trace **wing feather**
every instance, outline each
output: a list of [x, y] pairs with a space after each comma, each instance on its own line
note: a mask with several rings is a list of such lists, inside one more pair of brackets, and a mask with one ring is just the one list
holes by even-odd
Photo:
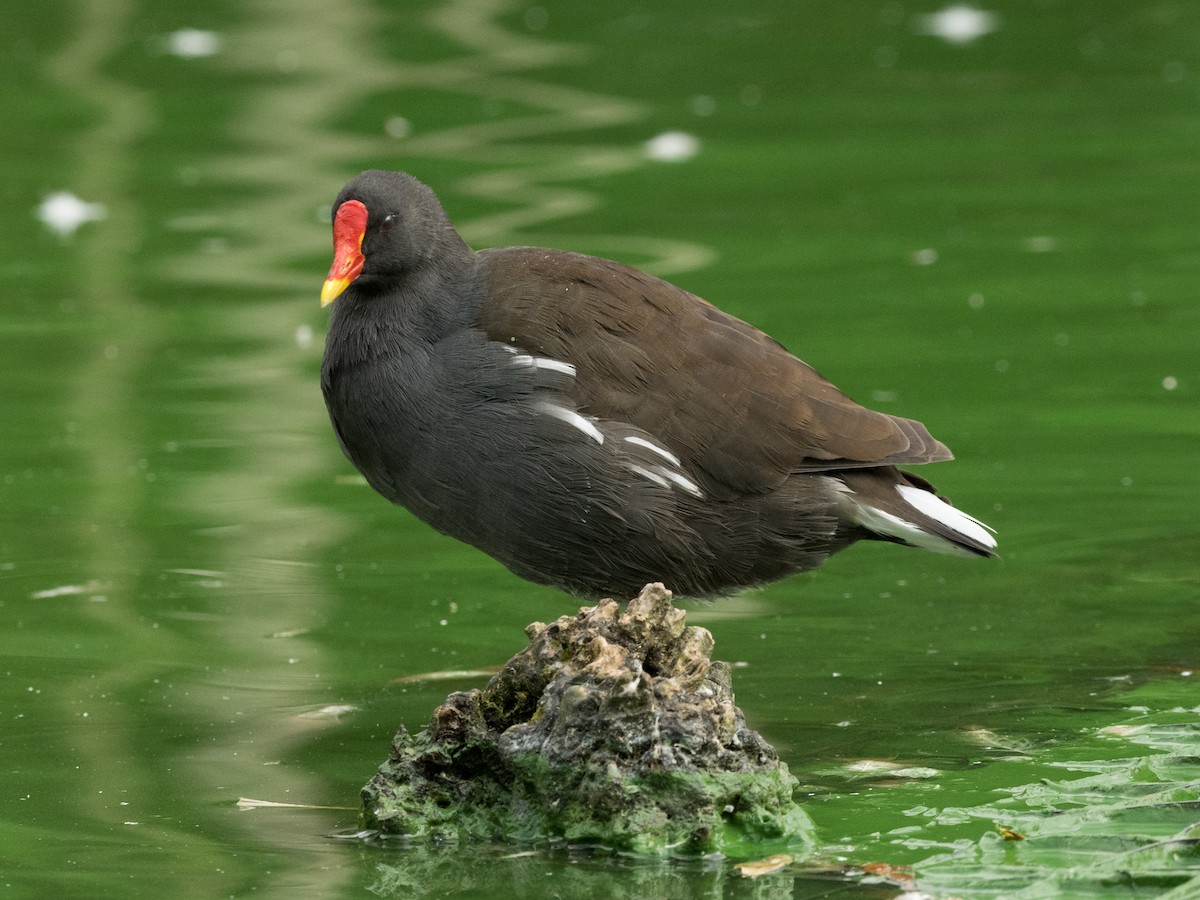
[[950, 460], [951, 454], [921, 423], [865, 409], [766, 334], [674, 285], [618, 263], [566, 252], [533, 248], [510, 248], [479, 253], [487, 288], [479, 320], [489, 338], [575, 365], [574, 403], [585, 414], [628, 423], [649, 432], [680, 457], [718, 494], [773, 490], [794, 473]]

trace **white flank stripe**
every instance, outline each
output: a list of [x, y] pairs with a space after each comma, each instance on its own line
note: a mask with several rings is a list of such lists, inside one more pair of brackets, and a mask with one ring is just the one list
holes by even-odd
[[694, 496], [699, 498], [703, 497], [702, 491], [694, 482], [679, 473], [670, 471], [662, 467], [658, 467], [658, 471], [666, 478]]
[[629, 463], [628, 468], [635, 473], [642, 476], [664, 488], [670, 489], [670, 484], [666, 479], [655, 473], [643, 467]]
[[598, 428], [588, 419], [576, 412], [548, 402], [542, 401], [537, 404], [537, 409], [574, 427], [600, 444], [604, 444], [604, 436]]
[[536, 357], [526, 354], [517, 354], [512, 357], [512, 364], [516, 366], [532, 366], [536, 368], [559, 372], [573, 378], [576, 374], [576, 367], [571, 364], [550, 358]]
[[990, 549], [996, 547], [997, 543], [989, 526], [948, 504], [930, 492], [908, 485], [899, 485], [897, 489], [905, 501], [922, 513]]
[[623, 441], [643, 447], [652, 451], [676, 466], [680, 466], [681, 462], [679, 458], [664, 448], [650, 441], [638, 436], [626, 436]]
[[576, 368], [574, 365], [554, 359], [537, 357], [533, 359], [534, 365], [540, 369], [545, 369], [562, 373], [572, 377], [576, 376]]

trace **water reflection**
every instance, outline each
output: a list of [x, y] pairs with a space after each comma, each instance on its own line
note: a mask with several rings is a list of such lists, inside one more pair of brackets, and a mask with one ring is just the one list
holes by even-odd
[[[454, 160], [484, 165], [487, 171], [451, 182], [452, 190], [507, 209], [460, 223], [459, 232], [474, 246], [553, 243], [557, 238], [530, 230], [548, 222], [589, 213], [600, 205], [599, 195], [586, 187], [587, 180], [629, 171], [657, 158], [639, 146], [621, 147], [606, 143], [548, 144], [543, 139], [635, 122], [648, 116], [648, 109], [630, 99], [567, 87], [543, 75], [522, 77], [517, 73], [558, 65], [584, 65], [590, 52], [583, 46], [554, 43], [519, 32], [501, 20], [521, 6], [508, 0], [459, 0], [445, 4], [428, 15], [428, 23], [471, 55], [425, 64], [399, 64], [393, 84], [402, 92], [420, 89], [444, 93], [448, 103], [459, 106], [475, 101], [529, 112], [427, 132], [418, 127], [395, 146], [395, 155], [404, 159]], [[598, 254], [630, 258], [655, 274], [665, 275], [699, 268], [713, 260], [713, 252], [704, 245], [643, 235], [592, 234], [575, 237], [579, 248]]]
[[[327, 448], [316, 440], [325, 424], [310, 377], [314, 347], [299, 347], [292, 338], [315, 281], [287, 272], [298, 250], [316, 245], [312, 191], [324, 178], [325, 148], [310, 137], [350, 94], [367, 86], [344, 77], [346, 58], [357, 58], [356, 72], [382, 77], [350, 39], [365, 14], [348, 6], [332, 28], [322, 24], [323, 4], [260, 4], [218, 63], [251, 73], [295, 45], [308, 48], [307, 60], [328, 92], [292, 80], [262, 81], [227, 129], [244, 152], [206, 160], [184, 180], [200, 185], [193, 198], [225, 240], [203, 242], [159, 262], [161, 281], [231, 288], [239, 297], [215, 316], [180, 311], [170, 294], [151, 295], [138, 252], [164, 220], [181, 212], [139, 199], [140, 152], [165, 101], [107, 74], [135, 28], [137, 8], [96, 0], [80, 5], [81, 20], [52, 67], [62, 85], [98, 109], [95, 129], [79, 134], [74, 186], [83, 196], [112, 198], [110, 220], [81, 246], [76, 287], [81, 303], [103, 326], [75, 381], [75, 395], [65, 409], [85, 453], [88, 491], [79, 522], [84, 571], [105, 587], [106, 600], [76, 607], [112, 635], [104, 666], [61, 688], [79, 766], [76, 811], [96, 823], [136, 829], [136, 840], [161, 845], [170, 861], [158, 875], [177, 886], [182, 871], [222, 893], [260, 867], [229, 860], [230, 842], [261, 846], [288, 832], [278, 816], [271, 829], [232, 808], [240, 792], [284, 799], [322, 797], [323, 782], [279, 761], [294, 755], [326, 721], [302, 713], [325, 693], [320, 680], [333, 667], [320, 645], [302, 632], [327, 616], [331, 598], [309, 557], [342, 529], [330, 507], [297, 502], [303, 485], [328, 466]], [[346, 871], [296, 850], [292, 837], [283, 844], [292, 874], [323, 894], [345, 883]], [[185, 314], [213, 329], [206, 340], [188, 345]], [[213, 187], [231, 182], [248, 186], [233, 207]], [[88, 697], [96, 707], [79, 715], [77, 697]], [[225, 342], [239, 352], [199, 353]], [[147, 393], [158, 422], [147, 418]]]

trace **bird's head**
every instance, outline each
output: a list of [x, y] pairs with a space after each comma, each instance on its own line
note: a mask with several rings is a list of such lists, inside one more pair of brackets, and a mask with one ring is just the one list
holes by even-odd
[[331, 303], [353, 283], [367, 289], [395, 284], [449, 253], [469, 252], [449, 222], [433, 191], [407, 173], [368, 170], [349, 182], [339, 194], [332, 207], [334, 259], [321, 294], [322, 307]]

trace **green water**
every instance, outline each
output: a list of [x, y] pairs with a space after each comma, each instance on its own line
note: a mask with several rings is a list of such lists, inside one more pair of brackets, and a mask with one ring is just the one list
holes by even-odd
[[[7, 896], [601, 896], [894, 897], [903, 887], [855, 874], [866, 863], [906, 866], [933, 896], [1192, 896], [1200, 756], [1200, 543], [1197, 524], [1200, 132], [1196, 2], [996, 3], [992, 31], [962, 45], [922, 32], [933, 6], [833, 2], [520, 5], [499, 0], [399, 4], [313, 0], [175, 4], [85, 0], [7, 9], [0, 130], [4, 381], [0, 454], [0, 892]], [[331, 255], [325, 208], [343, 182], [364, 167], [406, 168], [433, 185], [474, 244], [547, 243], [646, 265], [769, 331], [864, 403], [924, 420], [959, 456], [926, 472], [956, 503], [998, 528], [1003, 561], [962, 561], [885, 546], [857, 546], [809, 574], [690, 613], [717, 636], [717, 656], [734, 662], [738, 702], [806, 786], [820, 850], [777, 875], [740, 880], [727, 860], [648, 864], [563, 851], [511, 856], [521, 848], [401, 848], [355, 838], [357, 791], [383, 759], [397, 724], [420, 727], [445, 693], [483, 680], [411, 681], [416, 674], [498, 665], [523, 645], [522, 626], [575, 610], [570, 597], [522, 583], [496, 563], [423, 527], [352, 478], [327, 425], [316, 381], [325, 319], [316, 298]], [[105, 217], [60, 238], [35, 218], [43, 197], [61, 189], [105, 207]], [[698, 139], [696, 156], [673, 163], [647, 159], [644, 142], [675, 129]], [[177, 56], [166, 37], [188, 27], [216, 34], [212, 55]], [[301, 805], [242, 811], [239, 797]], [[1108, 778], [1093, 796], [1066, 782]], [[1003, 842], [994, 820], [1029, 837]]]

